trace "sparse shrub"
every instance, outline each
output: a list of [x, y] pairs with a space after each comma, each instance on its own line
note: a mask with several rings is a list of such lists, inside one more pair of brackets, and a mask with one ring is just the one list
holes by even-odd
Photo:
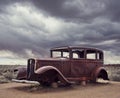
[[15, 68], [21, 66], [19, 65], [0, 65], [0, 83], [6, 83], [11, 82], [11, 79], [15, 78], [15, 75], [13, 71]]
[[105, 66], [106, 69], [108, 73], [109, 79], [113, 81], [120, 81], [120, 66]]
[[6, 83], [11, 82], [3, 76], [1, 74], [0, 79], [0, 83]]
[[117, 70], [117, 74], [120, 75], [120, 69], [118, 72]]
[[4, 77], [9, 80], [13, 79], [13, 72], [9, 70], [3, 74]]
[[120, 76], [118, 75], [116, 75], [112, 77], [112, 80], [115, 81], [120, 81]]

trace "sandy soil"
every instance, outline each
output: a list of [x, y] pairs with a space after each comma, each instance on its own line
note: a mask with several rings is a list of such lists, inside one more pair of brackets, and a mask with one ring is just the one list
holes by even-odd
[[69, 87], [50, 88], [44, 88], [34, 84], [30, 84], [16, 83], [10, 83], [0, 84], [0, 98], [120, 98], [120, 82], [111, 82], [107, 84], [106, 83], [92, 84], [88, 84], [85, 86], [76, 85]]

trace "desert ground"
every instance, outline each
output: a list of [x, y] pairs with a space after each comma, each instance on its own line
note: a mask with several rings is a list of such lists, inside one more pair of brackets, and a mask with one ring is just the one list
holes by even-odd
[[35, 84], [16, 83], [8, 83], [0, 84], [0, 98], [120, 98], [120, 82], [110, 82], [108, 83], [100, 83], [92, 84], [88, 84], [85, 86], [78, 85], [74, 85], [69, 87], [64, 87], [52, 88], [48, 87], [50, 88], [44, 87], [44, 88]]

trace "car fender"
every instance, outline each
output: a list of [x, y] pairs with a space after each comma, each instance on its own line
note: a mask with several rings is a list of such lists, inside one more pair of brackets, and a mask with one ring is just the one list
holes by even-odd
[[19, 67], [14, 69], [14, 74], [16, 74], [16, 79], [20, 80], [27, 79], [27, 68], [25, 67]]
[[99, 78], [103, 78], [105, 80], [109, 80], [108, 77], [108, 75], [106, 69], [104, 67], [100, 67], [96, 69], [92, 75], [92, 76], [94, 79]]
[[[50, 66], [44, 66], [42, 67], [41, 67], [35, 71], [35, 75], [36, 74], [40, 75], [46, 73], [44, 72], [50, 71], [52, 72], [55, 71], [57, 75], [58, 79], [59, 77], [59, 81], [60, 81], [64, 84], [71, 84], [71, 82], [67, 80], [64, 76], [56, 67]], [[52, 75], [51, 73], [51, 77], [55, 77]], [[49, 72], [49, 74], [50, 74], [50, 73]]]

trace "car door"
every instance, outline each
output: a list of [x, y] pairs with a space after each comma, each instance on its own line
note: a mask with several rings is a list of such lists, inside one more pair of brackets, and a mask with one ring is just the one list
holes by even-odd
[[84, 59], [80, 60], [81, 59], [73, 59], [71, 62], [71, 77], [81, 77], [85, 75], [85, 66], [83, 62]]
[[61, 61], [62, 65], [62, 71], [64, 76], [66, 77], [70, 77], [71, 75], [71, 63], [69, 59], [64, 59]]

